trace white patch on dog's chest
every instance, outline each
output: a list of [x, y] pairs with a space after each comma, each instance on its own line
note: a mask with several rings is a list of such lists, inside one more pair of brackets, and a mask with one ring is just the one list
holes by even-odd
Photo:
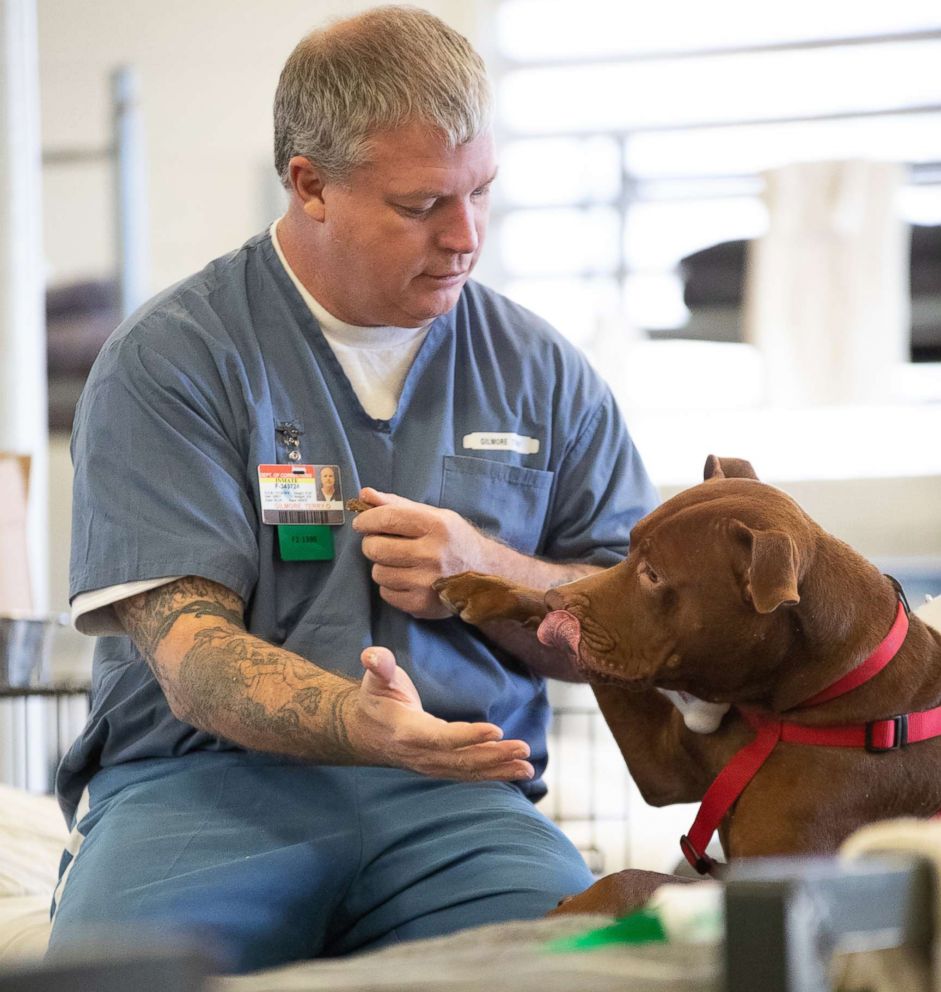
[[690, 731], [701, 734], [713, 733], [719, 726], [725, 714], [729, 708], [729, 704], [719, 703], [712, 703], [701, 700], [685, 692], [662, 689], [658, 690], [667, 697], [682, 714], [686, 726]]

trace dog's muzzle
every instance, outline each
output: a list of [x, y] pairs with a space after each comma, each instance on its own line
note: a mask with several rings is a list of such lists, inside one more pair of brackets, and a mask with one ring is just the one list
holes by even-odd
[[565, 610], [558, 610], [548, 613], [540, 624], [536, 634], [539, 642], [549, 647], [562, 648], [568, 648], [577, 658], [581, 633], [579, 620], [572, 614]]

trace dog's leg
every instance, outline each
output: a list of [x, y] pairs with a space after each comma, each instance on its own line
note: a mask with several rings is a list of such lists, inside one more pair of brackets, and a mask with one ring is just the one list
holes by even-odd
[[496, 643], [511, 657], [518, 660], [532, 672], [546, 677], [567, 681], [584, 681], [584, 675], [578, 670], [568, 650], [543, 644], [537, 640], [536, 632], [548, 611], [544, 592], [516, 585], [498, 577], [472, 572], [467, 572], [437, 580], [433, 586], [443, 602], [464, 621], [478, 627], [484, 635]]
[[712, 734], [696, 734], [687, 729], [680, 713], [667, 698], [653, 688], [640, 690], [630, 689], [614, 684], [593, 683], [592, 688], [606, 722], [645, 801], [653, 807], [701, 800], [726, 755], [734, 751], [736, 744], [731, 741], [729, 729], [724, 725]]
[[511, 621], [535, 630], [547, 612], [543, 592], [515, 585], [499, 577], [473, 572], [465, 572], [437, 580], [433, 586], [443, 603], [467, 623], [478, 626], [495, 621]]
[[697, 879], [641, 869], [627, 869], [604, 877], [579, 894], [566, 897], [546, 915], [551, 916], [574, 914], [602, 914], [614, 917], [622, 917], [642, 907], [656, 890], [666, 883], [676, 884], [697, 882]]

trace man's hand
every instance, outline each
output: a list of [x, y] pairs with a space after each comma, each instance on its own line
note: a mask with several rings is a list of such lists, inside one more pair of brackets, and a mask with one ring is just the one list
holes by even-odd
[[[528, 588], [537, 599], [545, 589], [600, 571], [600, 567], [580, 562], [553, 562], [526, 555], [482, 533], [454, 511], [418, 503], [399, 496], [364, 487], [360, 492], [352, 527], [363, 535], [362, 552], [373, 563], [372, 576], [384, 601], [420, 619], [438, 619], [451, 616], [453, 611], [441, 601], [432, 584], [441, 579], [469, 571], [497, 576], [516, 587]], [[497, 619], [479, 624], [484, 634], [539, 675], [570, 681], [584, 681], [570, 653], [541, 645], [535, 637], [535, 625], [524, 626], [518, 622]], [[358, 510], [360, 504], [368, 504], [368, 509]]]
[[419, 619], [438, 619], [450, 616], [451, 612], [440, 600], [432, 585], [437, 579], [466, 571], [491, 571], [488, 552], [495, 544], [454, 511], [431, 506], [367, 488], [360, 494], [373, 508], [361, 512], [352, 522], [353, 529], [364, 535], [362, 552], [373, 563], [372, 577], [379, 587], [381, 597], [391, 605]]
[[494, 780], [511, 781], [533, 778], [534, 770], [528, 761], [529, 747], [525, 742], [517, 740], [503, 741], [500, 727], [488, 723], [447, 722], [425, 712], [411, 678], [396, 664], [393, 653], [384, 647], [370, 647], [360, 656], [365, 672], [359, 693], [350, 699], [349, 735], [352, 743], [361, 754], [374, 756], [372, 762], [406, 768], [432, 777], [463, 780]]
[[534, 775], [526, 742], [502, 740], [502, 729], [490, 723], [447, 722], [425, 713], [413, 683], [387, 648], [373, 647], [363, 653], [364, 676], [361, 683], [327, 671], [308, 660], [254, 636], [244, 629], [244, 602], [227, 587], [190, 575], [114, 604], [116, 614], [155, 675], [177, 719], [250, 749], [288, 755], [322, 764], [394, 766], [448, 779], [522, 780]]

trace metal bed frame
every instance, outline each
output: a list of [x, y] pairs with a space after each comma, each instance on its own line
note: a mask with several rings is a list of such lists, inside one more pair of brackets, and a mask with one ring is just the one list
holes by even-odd
[[14, 686], [0, 684], [0, 780], [14, 786], [35, 791], [52, 792], [55, 770], [59, 761], [82, 727], [89, 711], [90, 685], [86, 682], [63, 682], [46, 685]]
[[752, 859], [732, 865], [729, 872], [726, 890], [725, 992], [827, 992], [831, 987], [827, 970], [836, 951], [877, 951], [906, 946], [928, 966], [931, 961], [931, 944], [935, 926], [934, 881], [930, 865], [921, 859], [875, 856], [849, 862], [831, 858]]

